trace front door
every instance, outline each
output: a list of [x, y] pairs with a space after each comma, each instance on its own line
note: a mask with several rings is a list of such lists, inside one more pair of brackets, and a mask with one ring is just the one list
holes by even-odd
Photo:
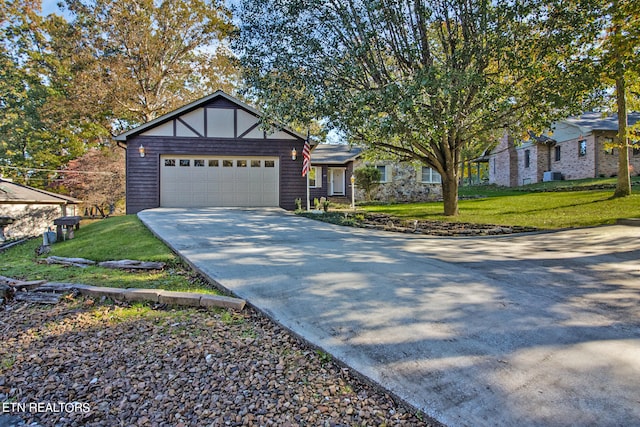
[[342, 168], [329, 168], [329, 191], [328, 195], [331, 196], [337, 195], [344, 196], [345, 194], [345, 170]]

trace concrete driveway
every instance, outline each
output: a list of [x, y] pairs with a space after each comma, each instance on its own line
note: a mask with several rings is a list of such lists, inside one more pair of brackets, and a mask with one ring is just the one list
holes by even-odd
[[199, 270], [271, 316], [274, 320], [310, 341], [442, 423], [452, 426], [536, 425], [553, 426], [584, 425], [640, 425], [640, 227], [615, 226], [535, 234], [482, 238], [435, 238], [340, 227], [298, 217], [279, 209], [155, 209], [138, 214], [144, 223]]

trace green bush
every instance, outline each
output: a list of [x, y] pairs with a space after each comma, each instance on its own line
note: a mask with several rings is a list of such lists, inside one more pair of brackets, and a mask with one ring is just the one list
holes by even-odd
[[354, 171], [354, 175], [356, 179], [356, 186], [362, 188], [365, 194], [366, 201], [370, 201], [372, 198], [372, 193], [375, 189], [380, 183], [381, 175], [380, 171], [375, 167], [370, 165], [366, 165], [366, 166], [359, 168]]

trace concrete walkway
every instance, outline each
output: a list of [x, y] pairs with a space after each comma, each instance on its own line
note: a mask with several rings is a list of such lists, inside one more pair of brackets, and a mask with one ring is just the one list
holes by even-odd
[[199, 270], [260, 309], [285, 326], [444, 424], [452, 426], [577, 425], [640, 425], [640, 227], [615, 226], [548, 233], [482, 238], [435, 238], [340, 227], [295, 216], [282, 210], [204, 209], [156, 209], [139, 213], [143, 222]]

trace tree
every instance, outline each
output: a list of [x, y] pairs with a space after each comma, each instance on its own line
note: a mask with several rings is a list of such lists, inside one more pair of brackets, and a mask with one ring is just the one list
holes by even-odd
[[615, 144], [618, 149], [618, 169], [616, 189], [613, 197], [623, 197], [631, 195], [631, 185], [629, 165], [629, 140], [634, 129], [629, 128], [627, 122], [628, 104], [640, 108], [640, 95], [638, 91], [640, 84], [640, 17], [640, 5], [637, 1], [621, 0], [613, 0], [602, 5], [603, 12], [604, 26], [607, 30], [603, 42], [603, 51], [602, 60], [605, 66], [605, 82], [612, 80], [615, 87], [615, 110], [618, 116], [618, 133]]
[[434, 168], [442, 175], [445, 215], [457, 215], [459, 168], [462, 149], [494, 139], [505, 126], [539, 129], [566, 115], [579, 112], [593, 87], [594, 66], [586, 51], [596, 32], [596, 15], [581, 2], [498, 2], [463, 0], [351, 0], [347, 1], [287, 0], [243, 0], [239, 12], [241, 32], [237, 44], [248, 82], [254, 89], [250, 94], [263, 101], [264, 109], [286, 122], [315, 114], [359, 144], [394, 154], [400, 159], [413, 160]]
[[63, 54], [72, 55], [74, 51], [89, 53], [96, 61], [84, 61], [88, 56], [77, 57], [74, 94], [76, 99], [99, 103], [108, 114], [124, 128], [146, 122], [217, 89], [231, 90], [235, 85], [233, 61], [225, 48], [225, 41], [234, 29], [229, 12], [219, 0], [138, 0], [132, 1], [102, 0], [67, 0], [66, 4], [73, 17], [67, 28], [69, 34], [77, 33], [72, 41], [76, 46], [64, 46]]
[[64, 171], [60, 183], [60, 190], [68, 193], [72, 196], [81, 200], [87, 206], [94, 206], [104, 217], [106, 208], [110, 213], [115, 209], [117, 202], [125, 198], [125, 172], [124, 151], [116, 146], [104, 146], [104, 147], [91, 149], [81, 156], [69, 162]]
[[54, 123], [43, 112], [55, 94], [44, 82], [43, 73], [36, 55], [46, 38], [42, 28], [42, 21], [37, 11], [40, 2], [25, 0], [3, 1], [0, 5], [0, 162], [2, 173], [15, 179], [41, 186], [47, 183], [50, 173], [44, 169], [55, 169], [77, 153], [75, 142], [52, 134], [50, 126]]
[[354, 173], [357, 185], [362, 188], [365, 193], [366, 200], [369, 201], [372, 199], [372, 191], [379, 185], [381, 177], [381, 173], [376, 167], [369, 165], [365, 165], [365, 166], [354, 170]]

